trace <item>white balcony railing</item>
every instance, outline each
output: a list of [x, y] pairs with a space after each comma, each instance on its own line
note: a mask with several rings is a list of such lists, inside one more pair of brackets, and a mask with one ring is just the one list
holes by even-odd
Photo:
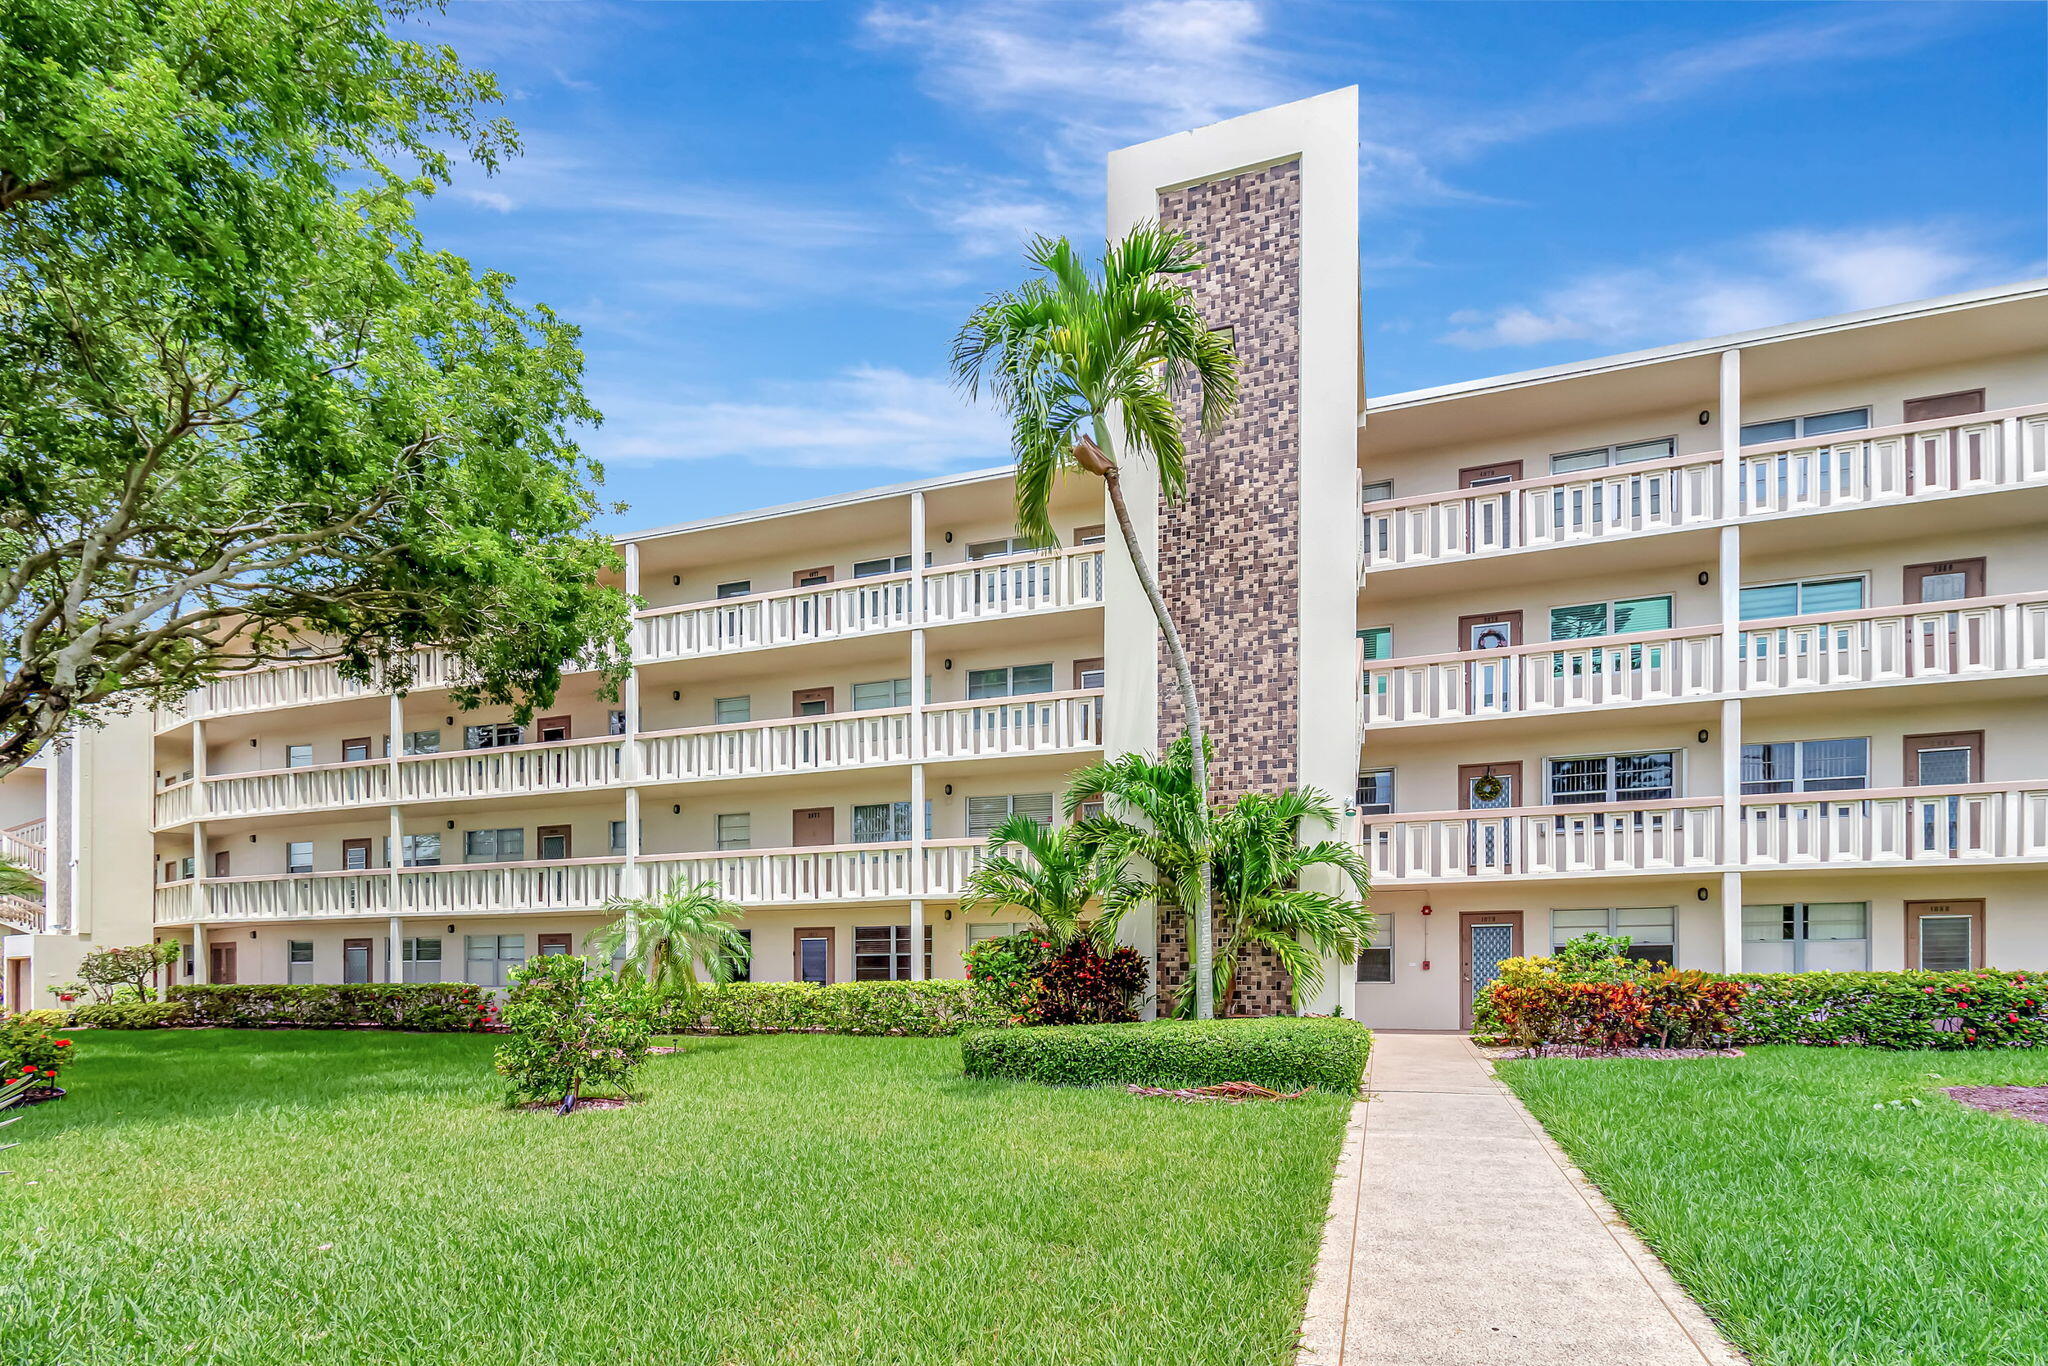
[[814, 772], [909, 761], [911, 754], [911, 716], [909, 709], [891, 709], [821, 717], [788, 719], [647, 733], [642, 738], [644, 771], [648, 782], [668, 782]]
[[1077, 692], [952, 704], [928, 708], [924, 713], [926, 757], [937, 760], [1026, 755], [1098, 747], [1102, 744], [1101, 725], [1102, 692], [1098, 689]]
[[39, 877], [45, 876], [47, 867], [47, 823], [45, 819], [37, 819], [0, 831], [0, 858], [18, 865]]
[[1719, 630], [1711, 628], [1652, 632], [1383, 661], [1364, 667], [1365, 715], [1367, 725], [1396, 725], [1432, 721], [1520, 715], [1658, 702], [1712, 694], [1718, 689]]
[[32, 934], [40, 933], [43, 929], [45, 908], [42, 904], [24, 897], [11, 894], [0, 894], [0, 924], [13, 932]]
[[[907, 628], [915, 623], [914, 579], [906, 573], [650, 610], [640, 614], [635, 633], [635, 660], [651, 662], [844, 638]], [[925, 621], [940, 624], [1097, 605], [1102, 601], [1102, 551], [1097, 547], [927, 570], [924, 576]]]
[[1361, 838], [1376, 879], [1390, 884], [1734, 869], [1784, 869], [1820, 865], [1877, 866], [1995, 860], [2048, 860], [2048, 781], [1933, 788], [1864, 789], [1820, 794], [1745, 796], [1736, 848], [1723, 848], [1718, 797], [1589, 806], [1570, 805], [1475, 811], [1365, 816]]
[[552, 742], [442, 754], [404, 756], [397, 762], [398, 801], [534, 794], [595, 789], [615, 785], [621, 782], [623, 741], [615, 736], [589, 740]]
[[1715, 452], [1374, 502], [1363, 508], [1364, 566], [1371, 571], [1505, 552], [1554, 547], [1714, 523], [1725, 516], [1746, 517], [1822, 511], [2048, 483], [2048, 406], [2036, 404], [1987, 413], [1834, 435], [1820, 440], [1744, 448], [1739, 454], [1738, 499], [1733, 510], [1720, 507], [1721, 455]]
[[1930, 605], [1883, 608], [1746, 623], [1740, 630], [1737, 667], [1744, 692], [1851, 686], [1916, 679], [1953, 678], [2048, 667], [2048, 594], [2035, 593], [1993, 598], [1977, 598]]
[[649, 856], [641, 862], [650, 894], [674, 886], [712, 882], [723, 896], [749, 907], [905, 899], [915, 895], [954, 896], [986, 844], [980, 840], [933, 840], [922, 845], [922, 887], [914, 875], [920, 866], [917, 849], [906, 843], [874, 843], [756, 851]]

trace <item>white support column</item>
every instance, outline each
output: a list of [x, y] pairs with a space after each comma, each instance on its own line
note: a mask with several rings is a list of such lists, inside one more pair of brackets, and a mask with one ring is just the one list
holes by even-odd
[[[387, 765], [388, 796], [393, 802], [400, 798], [400, 759], [404, 753], [406, 737], [403, 698], [396, 692], [389, 695], [387, 703], [387, 727], [388, 735], [386, 759]], [[393, 859], [397, 858], [394, 845]]]
[[388, 949], [386, 982], [391, 983], [400, 983], [404, 980], [402, 950], [403, 922], [399, 915], [393, 914], [388, 917]]
[[[637, 784], [644, 774], [643, 758], [637, 736], [640, 728], [640, 682], [638, 664], [632, 662], [622, 688], [621, 705], [624, 720], [621, 757], [623, 778], [629, 788]], [[640, 591], [640, 564], [637, 544], [629, 543], [624, 546], [624, 583], [627, 596], [637, 598]], [[629, 836], [629, 849], [633, 845]]]
[[1741, 970], [1743, 878], [1738, 868], [1744, 853], [1743, 807], [1741, 801], [1743, 728], [1740, 665], [1740, 594], [1742, 579], [1740, 510], [1742, 398], [1740, 350], [1732, 349], [1720, 353], [1718, 430], [1722, 453], [1721, 482], [1722, 516], [1717, 567], [1721, 632], [1719, 659], [1723, 697], [1720, 740], [1722, 800], [1721, 862], [1727, 870], [1721, 876], [1721, 968], [1728, 973]]
[[640, 863], [641, 855], [641, 791], [636, 787], [627, 787], [624, 792], [624, 862], [621, 874], [621, 893], [628, 898], [638, 898], [643, 892]]
[[207, 783], [208, 769], [208, 757], [204, 721], [194, 720], [191, 729], [192, 766], [193, 772], [192, 809], [195, 816], [202, 819], [209, 814]]
[[399, 913], [402, 906], [402, 881], [405, 862], [402, 808], [394, 802], [387, 807], [387, 849], [388, 909], [390, 913], [391, 935], [387, 981], [397, 982], [402, 980], [401, 962], [402, 956], [399, 934], [401, 922]]
[[925, 864], [925, 757], [926, 697], [925, 568], [926, 512], [923, 492], [914, 492], [910, 499], [911, 622], [910, 643], [910, 863], [910, 975], [913, 981], [925, 979], [924, 957], [926, 869]]
[[189, 980], [194, 984], [207, 984], [210, 980], [206, 926], [195, 917], [191, 933], [192, 951], [192, 970]]

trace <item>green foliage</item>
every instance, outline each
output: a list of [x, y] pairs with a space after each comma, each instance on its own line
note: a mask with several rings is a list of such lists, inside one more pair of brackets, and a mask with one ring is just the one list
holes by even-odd
[[720, 896], [717, 884], [709, 881], [686, 887], [672, 887], [656, 898], [614, 900], [605, 909], [620, 917], [590, 938], [590, 951], [605, 957], [624, 957], [621, 973], [629, 980], [645, 983], [666, 996], [696, 994], [703, 982], [724, 983], [749, 962], [750, 946], [737, 927], [744, 908]]
[[[29, 1091], [54, 1086], [61, 1070], [69, 1061], [70, 1040], [57, 1038], [54, 1025], [47, 1020], [18, 1014], [0, 1021], [0, 1078], [27, 1079]], [[47, 1016], [51, 1012], [35, 1012], [39, 1016]]]
[[1591, 933], [1573, 939], [1552, 957], [1520, 957], [1501, 961], [1497, 977], [1475, 1002], [1475, 1035], [1484, 1041], [1536, 1050], [1613, 1051], [1638, 1047], [1715, 1048], [1726, 1046], [1739, 1028], [1746, 995], [1742, 984], [1714, 975], [1621, 957], [1631, 940]]
[[73, 1013], [71, 1019], [73, 1024], [115, 1030], [153, 1029], [190, 1026], [195, 1022], [193, 1011], [187, 1002], [174, 1000], [163, 1002], [128, 1002], [92, 1004], [80, 1008]]
[[1060, 950], [1084, 935], [1105, 952], [1111, 948], [1123, 911], [1145, 899], [1146, 887], [1124, 875], [1122, 860], [1106, 855], [1100, 841], [1090, 840], [1070, 827], [1046, 825], [1025, 815], [1011, 815], [990, 832], [985, 856], [963, 881], [962, 905], [971, 910], [1019, 910], [1035, 920], [1036, 932]]
[[1031, 929], [1004, 936], [986, 939], [970, 947], [963, 956], [969, 980], [1011, 1023], [1025, 1023], [1038, 978], [1052, 950], [1052, 942]]
[[732, 983], [707, 992], [706, 1010], [713, 1029], [720, 1034], [742, 1035], [777, 1032], [811, 1032], [860, 1035], [942, 1036], [1007, 1022], [1001, 1007], [969, 981], [950, 979], [918, 981], [885, 981], [840, 983], [823, 986], [806, 983]]
[[40, 902], [44, 891], [43, 880], [23, 865], [0, 857], [0, 896], [11, 896]]
[[600, 579], [617, 554], [590, 526], [598, 468], [577, 450], [572, 429], [597, 418], [582, 391], [578, 332], [543, 305], [517, 302], [512, 279], [428, 246], [415, 224], [415, 203], [447, 182], [457, 158], [491, 169], [515, 147], [508, 125], [482, 112], [499, 98], [494, 78], [400, 35], [414, 0], [154, 0], [149, 4], [14, 0], [0, 16], [0, 564], [0, 619], [9, 643], [0, 703], [0, 775], [65, 729], [311, 647], [350, 678], [404, 687], [424, 646], [451, 650], [454, 705], [505, 704], [522, 718], [553, 697], [568, 660], [620, 675], [628, 604]]
[[1076, 936], [1062, 947], [1033, 929], [978, 943], [964, 955], [970, 980], [1006, 1023], [1037, 1026], [1132, 1021], [1144, 997], [1150, 970], [1146, 960], [1129, 946], [1113, 946], [1104, 953], [1090, 936]]
[[91, 950], [82, 957], [79, 974], [99, 1003], [111, 1002], [126, 993], [143, 1002], [154, 1000], [154, 978], [159, 971], [177, 961], [181, 946], [174, 940], [162, 940], [143, 945]]
[[1908, 972], [1821, 972], [1798, 974], [1746, 974], [1735, 979], [1748, 988], [1739, 1032], [1742, 1042], [1869, 1046], [1890, 1049], [1953, 1050], [2048, 1047], [2048, 973], [1984, 970], [1958, 973]]
[[495, 1015], [495, 1008], [481, 988], [466, 983], [313, 984], [185, 985], [169, 988], [168, 1000], [189, 1007], [192, 1024], [235, 1028], [290, 1027], [330, 1028], [363, 1026], [421, 1032], [473, 1032], [483, 1029]]
[[511, 1037], [495, 1051], [495, 1069], [509, 1080], [511, 1100], [562, 1100], [565, 1114], [591, 1090], [627, 1093], [634, 1073], [647, 1059], [653, 997], [646, 987], [621, 980], [573, 953], [534, 956], [512, 972], [501, 1021]]
[[1061, 1085], [1126, 1083], [1187, 1088], [1245, 1080], [1285, 1091], [1311, 1087], [1349, 1096], [1359, 1088], [1371, 1045], [1372, 1033], [1357, 1022], [1333, 1019], [1278, 1017], [1258, 1020], [1188, 1021], [1068, 1026], [968, 1033], [960, 1042], [965, 1074], [975, 1078], [1007, 1078]]
[[69, 1022], [71, 1012], [61, 1009], [38, 1009], [21, 1012], [15, 1019], [52, 1029], [60, 1028]]

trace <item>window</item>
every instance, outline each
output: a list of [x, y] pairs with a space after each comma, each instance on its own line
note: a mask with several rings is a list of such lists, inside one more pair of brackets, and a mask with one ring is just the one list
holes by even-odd
[[1393, 629], [1390, 625], [1359, 629], [1355, 635], [1362, 642], [1364, 659], [1369, 662], [1392, 658], [1392, 639]]
[[1746, 904], [1743, 908], [1743, 933], [1742, 970], [1748, 972], [1860, 971], [1869, 968], [1868, 903], [1841, 903]]
[[[287, 860], [287, 873], [295, 874], [312, 872], [314, 868], [313, 841], [289, 841], [286, 846]], [[190, 870], [188, 865], [186, 876], [190, 876]]]
[[441, 865], [441, 838], [439, 834], [421, 834], [402, 836], [402, 851], [405, 867], [432, 867]]
[[341, 745], [341, 762], [345, 763], [366, 761], [371, 757], [369, 737], [357, 737], [344, 740]]
[[1075, 688], [1079, 690], [1102, 690], [1106, 684], [1106, 672], [1104, 660], [1099, 658], [1075, 660], [1074, 671]]
[[1971, 971], [1980, 967], [1978, 947], [1982, 937], [1983, 902], [1964, 902], [1907, 902], [1905, 908], [1907, 924], [1908, 967], [1924, 971], [1953, 972]]
[[1365, 483], [1362, 487], [1362, 502], [1369, 503], [1387, 500], [1395, 496], [1393, 480], [1384, 480]]
[[288, 965], [287, 978], [288, 984], [299, 985], [310, 984], [315, 980], [314, 946], [311, 941], [288, 941]]
[[287, 746], [286, 766], [290, 768], [309, 766], [314, 763], [313, 745], [308, 744], [291, 744]]
[[1740, 440], [1743, 445], [1781, 442], [1867, 428], [1870, 424], [1870, 409], [1864, 407], [1744, 424], [1741, 429]]
[[[854, 929], [854, 980], [908, 980], [910, 976], [910, 926], [862, 926]], [[925, 977], [930, 976], [932, 930], [928, 925], [924, 932], [924, 955]]]
[[1671, 457], [1676, 445], [1671, 437], [1551, 455], [1550, 472], [1556, 474]]
[[[627, 822], [623, 820], [611, 820], [609, 824], [609, 835], [608, 844], [611, 854], [623, 855], [627, 852], [626, 847]], [[641, 847], [644, 848], [644, 819], [641, 823]]]
[[404, 938], [402, 942], [402, 973], [404, 981], [410, 983], [420, 982], [431, 983], [441, 981], [442, 941], [438, 938]]
[[970, 543], [967, 547], [967, 557], [970, 562], [1036, 551], [1040, 548], [1027, 538], [1020, 536], [1009, 537], [976, 543]]
[[714, 719], [716, 724], [731, 724], [744, 723], [751, 720], [751, 696], [717, 698], [714, 702]]
[[1564, 640], [1670, 629], [1672, 622], [1672, 599], [1668, 594], [1554, 608], [1550, 610], [1550, 639]]
[[991, 923], [989, 924], [971, 924], [967, 926], [966, 935], [967, 945], [970, 949], [976, 945], [987, 940], [1006, 937], [1024, 927], [1016, 923]]
[[1746, 743], [1742, 752], [1742, 793], [1765, 794], [1847, 790], [1868, 787], [1869, 738], [1865, 737], [1839, 739]]
[[852, 810], [852, 839], [857, 843], [901, 842], [911, 839], [910, 802], [901, 802], [855, 805]]
[[1742, 587], [1739, 597], [1739, 611], [1742, 621], [1821, 613], [1859, 611], [1866, 605], [1865, 580], [1860, 576], [1828, 577]]
[[440, 749], [441, 732], [437, 729], [406, 732], [403, 741], [403, 753], [410, 755], [425, 755], [438, 754]]
[[470, 863], [516, 862], [524, 858], [524, 828], [502, 828], [464, 831], [464, 861]]
[[968, 671], [968, 699], [973, 700], [1053, 692], [1054, 672], [1052, 663]]
[[1101, 545], [1106, 542], [1106, 524], [1096, 524], [1077, 528], [1074, 533], [1074, 546], [1079, 547]]
[[726, 599], [750, 595], [752, 591], [750, 580], [739, 580], [718, 584], [715, 589], [715, 598], [720, 599]]
[[1389, 983], [1393, 981], [1393, 922], [1389, 915], [1376, 916], [1372, 932], [1360, 954], [1357, 966], [1357, 980], [1361, 983]]
[[1672, 965], [1675, 961], [1675, 907], [1655, 907], [1651, 908], [1601, 908], [1553, 910], [1551, 917], [1553, 951], [1586, 933], [1628, 937], [1632, 943], [1623, 956], [1644, 963]]
[[508, 934], [504, 935], [465, 935], [465, 979], [478, 986], [489, 988], [503, 988], [509, 985], [509, 971], [526, 960], [524, 934]]
[[907, 677], [853, 684], [851, 697], [853, 710], [904, 707], [911, 705], [910, 681]]
[[1554, 759], [1547, 760], [1548, 799], [1551, 804], [1598, 803], [1665, 800], [1674, 796], [1675, 752], [1663, 752]]
[[873, 577], [892, 573], [909, 571], [912, 567], [910, 554], [858, 561], [853, 564], [852, 573], [855, 578]]
[[623, 709], [612, 709], [607, 711], [607, 734], [614, 736], [620, 736], [627, 733], [627, 715]]
[[1356, 802], [1362, 814], [1371, 815], [1389, 814], [1393, 810], [1394, 796], [1394, 771], [1391, 767], [1362, 772], [1358, 775]]
[[971, 796], [967, 799], [968, 817], [967, 835], [971, 838], [985, 837], [1011, 815], [1024, 815], [1042, 824], [1049, 825], [1054, 823], [1057, 810], [1054, 795], [1050, 793], [1005, 795]]
[[523, 728], [513, 723], [496, 723], [484, 725], [474, 725], [465, 727], [465, 748], [472, 749], [518, 746], [523, 740]]
[[751, 847], [751, 813], [730, 813], [717, 815], [715, 819], [715, 841], [717, 849], [721, 851], [745, 850]]
[[1966, 745], [1924, 748], [1916, 751], [1917, 765], [1917, 786], [1953, 786], [1967, 784], [1973, 781], [1973, 769], [1974, 747]]

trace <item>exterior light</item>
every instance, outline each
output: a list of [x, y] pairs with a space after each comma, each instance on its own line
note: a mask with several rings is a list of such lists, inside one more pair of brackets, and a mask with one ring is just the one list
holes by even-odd
[[1705, 586], [1709, 584], [1711, 580], [1711, 574], [1707, 571], [1700, 571], [1697, 577], [1697, 581], [1701, 586]]
[[1702, 886], [1697, 889], [1696, 894], [1697, 899], [1703, 902], [1709, 900], [1709, 888]]
[[1697, 733], [1698, 742], [1704, 744], [1710, 740], [1710, 731], [1705, 728], [1701, 728]]
[[1698, 423], [1701, 425], [1708, 425], [1711, 421], [1711, 412], [1708, 410], [1701, 410], [1698, 415]]

